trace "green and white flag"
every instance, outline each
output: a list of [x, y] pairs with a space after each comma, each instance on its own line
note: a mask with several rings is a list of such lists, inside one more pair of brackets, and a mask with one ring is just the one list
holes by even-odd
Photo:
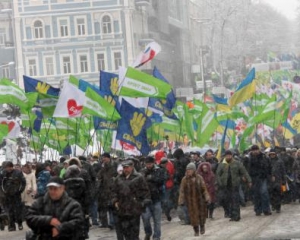
[[121, 119], [121, 117], [115, 108], [107, 101], [96, 92], [90, 88], [87, 88], [86, 95], [85, 93], [86, 99], [86, 100], [83, 106], [82, 114], [87, 114], [92, 116], [96, 116], [103, 119], [112, 121], [116, 121], [120, 119]]
[[28, 105], [28, 99], [24, 91], [15, 84], [10, 81], [10, 80], [4, 78], [0, 80], [0, 103], [2, 104], [6, 103], [15, 105], [21, 108], [27, 109]]
[[260, 112], [255, 116], [249, 119], [249, 123], [252, 124], [256, 124], [261, 123], [267, 120], [274, 119], [275, 112], [277, 108], [276, 95], [272, 96], [268, 102]]
[[130, 67], [126, 68], [120, 67], [119, 72], [119, 91], [117, 95], [121, 96], [136, 97], [150, 97], [161, 98], [166, 99], [167, 95], [171, 92], [172, 86], [165, 82], [150, 75]]
[[9, 126], [6, 124], [0, 124], [0, 143], [2, 142], [4, 138], [8, 135], [9, 131]]
[[195, 119], [196, 122], [198, 126], [197, 133], [197, 140], [196, 145], [200, 147], [202, 147], [208, 142], [212, 135], [216, 130], [219, 124], [217, 120], [215, 118], [215, 114], [203, 103], [197, 100], [194, 100], [194, 105], [196, 106], [197, 104], [197, 108], [202, 109], [201, 116], [200, 115], [198, 119]]

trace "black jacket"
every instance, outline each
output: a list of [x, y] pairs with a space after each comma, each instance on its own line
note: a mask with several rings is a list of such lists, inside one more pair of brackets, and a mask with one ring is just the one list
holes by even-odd
[[26, 185], [26, 181], [24, 177], [22, 172], [18, 170], [14, 169], [13, 170], [12, 172], [8, 172], [4, 170], [1, 175], [1, 187], [6, 197], [11, 197], [15, 195], [20, 195], [24, 190]]
[[174, 159], [175, 157], [174, 164], [175, 169], [174, 180], [174, 184], [179, 185], [180, 185], [182, 178], [185, 176], [186, 168], [190, 161], [186, 158], [184, 154], [182, 149], [176, 149], [174, 153], [173, 152]]
[[119, 209], [116, 209], [119, 216], [138, 216], [142, 214], [143, 209], [147, 203], [151, 202], [151, 198], [149, 190], [146, 182], [144, 178], [141, 174], [134, 171], [128, 178], [123, 174], [118, 176], [115, 178], [112, 190], [112, 203], [114, 206], [117, 201], [119, 204]]
[[67, 193], [64, 193], [60, 200], [56, 201], [51, 200], [47, 192], [45, 196], [38, 198], [28, 210], [26, 214], [26, 220], [27, 224], [33, 231], [35, 233], [39, 235], [41, 240], [52, 240], [52, 226], [50, 226], [50, 222], [52, 218], [56, 218], [62, 223], [57, 228], [59, 232], [59, 236], [54, 239], [61, 240], [77, 240], [82, 239], [83, 228], [84, 222], [83, 215], [80, 204], [76, 201], [69, 197]]
[[256, 156], [251, 153], [249, 157], [249, 164], [248, 162], [249, 170], [249, 174], [253, 182], [254, 182], [257, 180], [267, 180], [270, 178], [272, 169], [269, 159], [262, 153], [260, 153]]
[[157, 166], [157, 165], [153, 165], [155, 166], [151, 169], [150, 170], [145, 167], [146, 168], [142, 169], [141, 173], [144, 177], [146, 180], [148, 187], [150, 191], [151, 197], [152, 202], [156, 202], [161, 201], [163, 185], [166, 179], [165, 178], [165, 174], [164, 170]]

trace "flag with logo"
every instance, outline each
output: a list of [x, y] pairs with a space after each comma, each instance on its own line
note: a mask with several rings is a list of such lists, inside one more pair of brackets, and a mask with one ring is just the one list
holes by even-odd
[[0, 119], [0, 124], [5, 125], [9, 126], [8, 127], [8, 131], [7, 138], [11, 139], [18, 138], [21, 132], [19, 131], [21, 131], [19, 123], [15, 120], [12, 120], [2, 117]]
[[58, 100], [53, 116], [54, 117], [60, 117], [69, 118], [80, 117], [82, 114], [83, 105], [84, 105], [86, 99], [85, 94], [84, 92], [77, 88], [72, 84], [67, 81], [65, 81]]
[[136, 68], [140, 67], [146, 63], [152, 60], [161, 50], [161, 46], [157, 43], [153, 41], [154, 42], [150, 42], [145, 48], [145, 50], [140, 53], [137, 58], [133, 64], [133, 67]]
[[147, 140], [147, 136], [146, 129], [151, 126], [151, 122], [145, 114], [144, 112], [139, 109], [134, 107], [124, 100], [123, 100], [121, 105], [120, 114], [123, 117], [119, 120], [117, 132], [116, 139], [126, 142], [132, 145], [137, 147], [140, 152], [145, 155], [150, 152], [150, 148]]
[[150, 75], [130, 67], [126, 68], [120, 67], [119, 70], [119, 84], [120, 86], [118, 92], [118, 96], [139, 97], [150, 97], [161, 98], [166, 99], [168, 94], [173, 90], [171, 85], [165, 82]]
[[36, 92], [53, 96], [58, 96], [61, 89], [53, 87], [49, 84], [45, 82], [38, 80], [32, 78], [27, 76], [23, 76], [24, 88], [26, 93], [31, 92]]
[[85, 96], [86, 96], [86, 100], [83, 106], [82, 114], [87, 114], [92, 116], [96, 116], [100, 118], [112, 121], [116, 121], [120, 119], [121, 117], [115, 108], [108, 102], [99, 94], [90, 88], [87, 88]]

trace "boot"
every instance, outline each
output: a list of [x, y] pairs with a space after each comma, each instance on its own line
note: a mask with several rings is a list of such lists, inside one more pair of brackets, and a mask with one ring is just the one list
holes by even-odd
[[213, 219], [213, 209], [209, 209], [209, 218], [212, 219]]
[[151, 236], [152, 235], [146, 235], [144, 239], [145, 240], [150, 240]]
[[193, 227], [194, 231], [194, 236], [199, 236], [199, 226], [195, 226]]
[[200, 225], [200, 233], [202, 236], [205, 232], [205, 226], [204, 225]]

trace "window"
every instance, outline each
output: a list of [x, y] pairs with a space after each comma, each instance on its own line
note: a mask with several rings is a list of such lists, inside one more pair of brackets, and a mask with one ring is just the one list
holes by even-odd
[[38, 20], [34, 22], [34, 36], [36, 39], [43, 38], [43, 25], [41, 21], [39, 20]]
[[68, 22], [65, 18], [64, 20], [59, 20], [60, 26], [60, 33], [61, 37], [65, 37], [69, 35], [68, 28]]
[[37, 69], [36, 60], [34, 59], [29, 59], [28, 62], [29, 76], [36, 76], [37, 74]]
[[5, 28], [0, 28], [0, 45], [5, 45], [6, 39], [6, 37]]
[[83, 18], [78, 18], [77, 21], [77, 31], [78, 35], [84, 35], [86, 34], [85, 29], [85, 19]]
[[7, 67], [3, 67], [2, 70], [2, 77], [5, 78], [10, 78], [10, 70], [8, 66]]
[[64, 74], [68, 74], [71, 73], [71, 61], [69, 56], [65, 56], [64, 58], [63, 56], [63, 72]]
[[81, 55], [80, 58], [80, 71], [83, 72], [88, 72], [88, 67], [87, 56], [85, 55]]
[[112, 26], [111, 19], [110, 17], [106, 15], [106, 17], [105, 15], [102, 19], [102, 32], [105, 34], [111, 33], [112, 31]]
[[103, 70], [105, 70], [105, 57], [104, 53], [99, 53], [98, 52], [97, 57], [98, 71]]
[[54, 75], [54, 68], [53, 57], [47, 57], [45, 58], [46, 70], [46, 75]]
[[120, 67], [118, 66], [122, 66], [122, 61], [121, 52], [114, 52], [114, 58], [115, 70], [116, 70]]

